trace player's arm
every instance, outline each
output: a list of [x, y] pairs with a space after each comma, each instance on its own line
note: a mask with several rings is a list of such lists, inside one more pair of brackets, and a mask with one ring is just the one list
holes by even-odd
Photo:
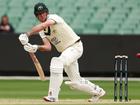
[[52, 25], [55, 24], [55, 21], [50, 19], [45, 22], [38, 25], [37, 25], [31, 29], [32, 30], [26, 33], [28, 34], [21, 34], [19, 37], [19, 39], [22, 45], [24, 45], [24, 49], [29, 52], [36, 52], [37, 50], [37, 49], [41, 51], [50, 51], [51, 49], [51, 45], [47, 38], [44, 38], [42, 39], [44, 44], [42, 45], [30, 45], [32, 44], [28, 43], [29, 41], [28, 37], [38, 32], [39, 32], [47, 27]]
[[[36, 27], [31, 28], [33, 29], [27, 33], [28, 36], [32, 35], [37, 32], [39, 32], [47, 27], [52, 25], [55, 24], [55, 21], [50, 19], [51, 20], [48, 20], [45, 22], [35, 26]], [[47, 38], [45, 37], [43, 38], [42, 39], [42, 40], [44, 44], [42, 45], [38, 45], [38, 50], [43, 51], [51, 51], [51, 45]]]
[[51, 51], [51, 45], [47, 38], [43, 38], [42, 40], [44, 44], [42, 45], [38, 45], [38, 50], [43, 51]]
[[54, 20], [50, 19], [46, 21], [33, 27], [31, 30], [32, 31], [27, 32], [27, 35], [30, 36], [38, 32], [39, 32], [44, 29], [48, 27], [49, 26], [54, 25], [56, 22]]
[[23, 46], [25, 51], [29, 52], [30, 53], [34, 53], [38, 50], [43, 51], [51, 51], [51, 45], [47, 38], [44, 38], [42, 39], [44, 44], [40, 45], [35, 45], [37, 44], [31, 45], [33, 44], [28, 43]]
[[28, 37], [35, 34], [35, 33], [39, 32], [44, 29], [47, 28], [47, 27], [52, 25], [56, 23], [54, 20], [49, 19], [49, 20], [46, 21], [33, 27], [31, 30], [31, 31], [28, 32], [23, 34], [20, 34], [19, 39], [22, 45], [26, 45], [29, 41]]
[[51, 49], [51, 45], [47, 38], [43, 38], [42, 40], [44, 44], [42, 45], [33, 45], [29, 43], [28, 44], [29, 40], [28, 37], [34, 34], [35, 33], [40, 31], [51, 25], [55, 24], [55, 21], [51, 20], [49, 20], [45, 22], [35, 26], [36, 27], [33, 27], [31, 31], [26, 34], [21, 34], [19, 37], [19, 39], [22, 45], [24, 45], [24, 50], [31, 53], [35, 53], [37, 50], [44, 51], [50, 51]]
[[37, 44], [31, 45], [33, 44], [28, 43], [24, 45], [24, 50], [30, 53], [34, 53], [38, 50], [43, 51], [51, 51], [51, 45], [47, 38], [45, 36], [42, 40], [44, 44], [40, 45], [35, 45]]

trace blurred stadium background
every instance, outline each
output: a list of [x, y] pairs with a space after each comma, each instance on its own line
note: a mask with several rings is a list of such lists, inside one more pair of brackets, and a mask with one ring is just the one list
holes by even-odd
[[[139, 17], [140, 11], [139, 12], [140, 6], [140, 1], [138, 0], [40, 0], [39, 2], [44, 2], [48, 7], [50, 11], [50, 13], [56, 13], [63, 17], [71, 26], [77, 33], [84, 34], [139, 34], [140, 32], [140, 15]], [[0, 13], [0, 17], [1, 15], [6, 14], [10, 17], [10, 21], [15, 28], [17, 33], [18, 32], [24, 32], [28, 30], [30, 28], [38, 22], [34, 18], [33, 12], [33, 8], [34, 4], [39, 1], [37, 0], [0, 0], [0, 8], [1, 6]]]
[[[9, 16], [10, 23], [14, 26], [15, 30], [15, 34], [7, 34], [1, 33], [0, 44], [1, 49], [0, 56], [1, 60], [0, 61], [0, 75], [36, 75], [35, 70], [32, 70], [34, 66], [27, 53], [23, 51], [23, 49], [17, 39], [19, 34], [20, 33], [28, 31], [34, 25], [39, 24], [33, 13], [33, 8], [35, 3], [40, 2], [44, 2], [48, 6], [50, 13], [55, 13], [63, 17], [64, 19], [74, 30], [81, 38], [84, 44], [84, 54], [80, 60], [79, 59], [80, 65], [80, 70], [83, 76], [107, 76], [112, 77], [114, 70], [114, 56], [118, 54], [124, 54], [129, 56], [129, 76], [131, 77], [136, 76], [134, 77], [139, 77], [140, 73], [140, 67], [139, 63], [140, 63], [139, 59], [135, 57], [135, 54], [140, 51], [140, 42], [139, 44], [140, 36], [140, 0], [0, 0], [0, 16], [5, 14]], [[38, 52], [37, 54], [44, 69], [47, 75], [49, 75], [49, 63], [52, 56], [59, 55], [54, 51], [51, 53], [44, 53]], [[41, 43], [39, 38], [33, 38], [30, 42]]]
[[[55, 13], [63, 17], [64, 19], [74, 30], [81, 38], [84, 44], [84, 53], [82, 57], [79, 61], [80, 65], [80, 71], [82, 76], [91, 77], [111, 77], [111, 82], [105, 82], [105, 84], [103, 80], [100, 84], [100, 79], [97, 83], [103, 87], [107, 92], [107, 96], [105, 96], [105, 99], [109, 99], [113, 98], [113, 86], [114, 66], [114, 56], [118, 54], [123, 54], [128, 55], [128, 72], [129, 70], [128, 76], [133, 78], [137, 77], [139, 82], [140, 72], [140, 59], [136, 58], [135, 54], [140, 51], [140, 0], [0, 0], [0, 17], [5, 14], [9, 16], [10, 23], [15, 27], [15, 33], [0, 33], [0, 49], [1, 47], [0, 56], [0, 77], [6, 76], [6, 78], [13, 76], [36, 76], [38, 75], [32, 62], [28, 54], [23, 49], [18, 40], [18, 35], [29, 30], [30, 28], [38, 23], [33, 13], [33, 8], [35, 3], [40, 2], [44, 2], [48, 6], [50, 13]], [[31, 80], [29, 85], [27, 81], [21, 81], [1, 80], [0, 85], [2, 85], [0, 89], [1, 98], [39, 98], [47, 92], [47, 87], [45, 87], [41, 90], [42, 92], [37, 92], [40, 90], [29, 92], [32, 88], [32, 83], [43, 84], [43, 86], [46, 86], [46, 84], [41, 82]], [[36, 54], [41, 63], [43, 68], [46, 75], [49, 76], [49, 64], [51, 57], [59, 54], [53, 48], [53, 52], [37, 52]], [[130, 83], [130, 94], [131, 98], [138, 99], [140, 98], [139, 91], [139, 86], [138, 82], [132, 80]], [[73, 92], [71, 96], [63, 92], [61, 93], [62, 97], [60, 98], [77, 98], [81, 96], [80, 98], [87, 98], [88, 96], [80, 92], [76, 93]], [[41, 40], [38, 36], [34, 36], [30, 41], [33, 43], [41, 44]], [[26, 93], [22, 87], [31, 86], [29, 91]], [[35, 89], [40, 89], [38, 84]], [[27, 85], [21, 84], [19, 83], [27, 83]], [[8, 89], [13, 87], [13, 90]], [[18, 97], [15, 93], [19, 94]], [[76, 97], [75, 94], [79, 94]], [[66, 86], [66, 91], [68, 90]], [[45, 93], [44, 89], [46, 89]]]

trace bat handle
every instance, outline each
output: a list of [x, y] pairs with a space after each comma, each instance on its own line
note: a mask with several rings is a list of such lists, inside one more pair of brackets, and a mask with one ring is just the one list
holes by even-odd
[[34, 53], [29, 53], [29, 54], [34, 62], [36, 62], [36, 57]]

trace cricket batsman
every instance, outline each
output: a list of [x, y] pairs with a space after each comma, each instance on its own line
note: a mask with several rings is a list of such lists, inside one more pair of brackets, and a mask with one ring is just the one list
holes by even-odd
[[[36, 3], [34, 7], [34, 14], [36, 17], [40, 22], [41, 23], [33, 27], [30, 31], [23, 34], [20, 34], [19, 39], [25, 51], [32, 53], [34, 53], [38, 50], [43, 51], [51, 51], [51, 45], [54, 45], [57, 50], [57, 51], [61, 53], [60, 56], [56, 57], [52, 57], [50, 64], [50, 79], [49, 86], [48, 95], [43, 98], [45, 101], [50, 102], [54, 102], [58, 101], [59, 98], [58, 98], [60, 90], [61, 85], [63, 81], [63, 70], [66, 72], [70, 81], [66, 81], [65, 84], [66, 84], [72, 88], [86, 92], [92, 95], [92, 97], [89, 101], [97, 101], [100, 97], [105, 95], [105, 91], [100, 87], [81, 77], [79, 72], [78, 59], [82, 56], [83, 52], [83, 46], [82, 42], [79, 37], [63, 19], [59, 16], [55, 14], [49, 14], [49, 11], [47, 7], [44, 3]], [[29, 37], [33, 35], [37, 35], [34, 33], [38, 33], [38, 32], [43, 41], [43, 45], [33, 45], [29, 43]]]

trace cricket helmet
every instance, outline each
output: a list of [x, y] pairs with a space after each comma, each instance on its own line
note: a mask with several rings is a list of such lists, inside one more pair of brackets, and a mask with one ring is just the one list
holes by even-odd
[[35, 3], [34, 10], [34, 15], [36, 16], [41, 13], [45, 12], [49, 13], [49, 11], [47, 7], [44, 3], [37, 3], [36, 5]]

